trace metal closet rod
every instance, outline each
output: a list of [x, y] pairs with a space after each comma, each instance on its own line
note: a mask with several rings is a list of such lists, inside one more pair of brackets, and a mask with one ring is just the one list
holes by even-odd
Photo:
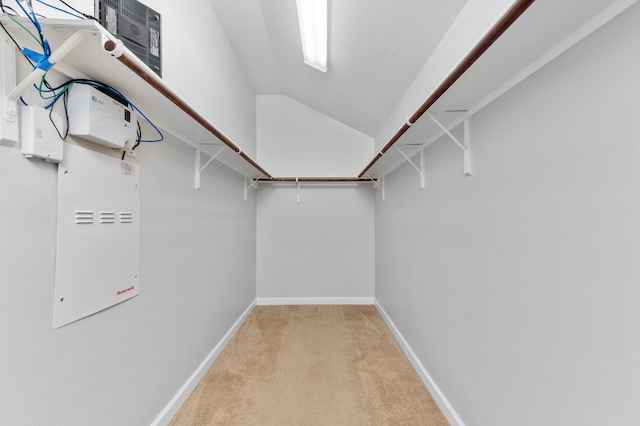
[[[271, 178], [271, 175], [255, 162], [250, 156], [243, 152], [241, 148], [232, 141], [225, 135], [179, 97], [153, 75], [149, 74], [145, 69], [140, 66], [123, 51], [119, 56], [114, 55], [119, 61], [144, 80], [179, 108], [191, 117], [217, 138], [260, 172], [264, 176]], [[112, 40], [107, 40], [104, 45], [104, 49], [108, 52], [115, 53], [118, 44]]]
[[408, 119], [403, 125], [390, 139], [380, 151], [358, 176], [363, 177], [371, 167], [389, 150], [412, 125], [447, 91], [506, 30], [533, 4], [535, 0], [518, 0], [512, 6], [485, 36], [480, 41], [462, 61], [441, 84]]

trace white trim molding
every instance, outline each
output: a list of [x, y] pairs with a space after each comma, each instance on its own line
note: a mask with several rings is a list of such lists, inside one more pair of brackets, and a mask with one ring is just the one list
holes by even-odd
[[276, 305], [374, 305], [374, 297], [302, 297], [298, 298], [257, 298], [257, 305], [269, 306]]
[[463, 421], [426, 369], [393, 322], [386, 312], [377, 300], [375, 300], [375, 306], [390, 329], [392, 333], [403, 350], [434, 399], [444, 415], [451, 424], [455, 426], [465, 426]]
[[164, 426], [169, 424], [169, 423], [204, 376], [247, 318], [256, 306], [256, 301], [254, 300], [207, 356], [183, 385], [151, 424], [151, 426]]

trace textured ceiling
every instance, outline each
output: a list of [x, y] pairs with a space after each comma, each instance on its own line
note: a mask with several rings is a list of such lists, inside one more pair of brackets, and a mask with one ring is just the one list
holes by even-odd
[[303, 64], [295, 0], [210, 0], [213, 7], [257, 94], [284, 94], [370, 136], [374, 136], [423, 66], [467, 0], [329, 0], [329, 58], [328, 71], [323, 73]]

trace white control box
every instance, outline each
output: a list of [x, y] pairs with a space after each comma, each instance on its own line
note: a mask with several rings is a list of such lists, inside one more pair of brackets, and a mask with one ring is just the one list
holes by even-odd
[[112, 148], [123, 148], [127, 140], [136, 140], [136, 119], [135, 115], [130, 107], [91, 86], [80, 84], [75, 84], [70, 87], [68, 100], [69, 134], [74, 135], [92, 142]]
[[57, 131], [64, 132], [63, 122], [60, 116], [55, 113], [38, 106], [23, 106], [21, 109], [21, 152], [26, 157], [32, 157], [44, 159], [45, 161], [57, 163], [63, 160], [63, 149], [64, 143]]

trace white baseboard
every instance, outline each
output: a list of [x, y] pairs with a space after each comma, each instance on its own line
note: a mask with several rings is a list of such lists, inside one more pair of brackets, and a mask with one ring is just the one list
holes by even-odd
[[269, 306], [270, 305], [374, 305], [374, 297], [308, 297], [306, 298], [257, 298], [257, 305]]
[[435, 401], [449, 422], [455, 426], [464, 426], [464, 423], [446, 397], [442, 392], [402, 335], [386, 312], [376, 299], [375, 306], [381, 315], [417, 372], [433, 397]]
[[255, 307], [257, 301], [253, 301], [212, 350], [189, 378], [174, 396], [151, 424], [151, 426], [163, 426], [168, 425], [179, 409], [207, 372], [226, 346]]

